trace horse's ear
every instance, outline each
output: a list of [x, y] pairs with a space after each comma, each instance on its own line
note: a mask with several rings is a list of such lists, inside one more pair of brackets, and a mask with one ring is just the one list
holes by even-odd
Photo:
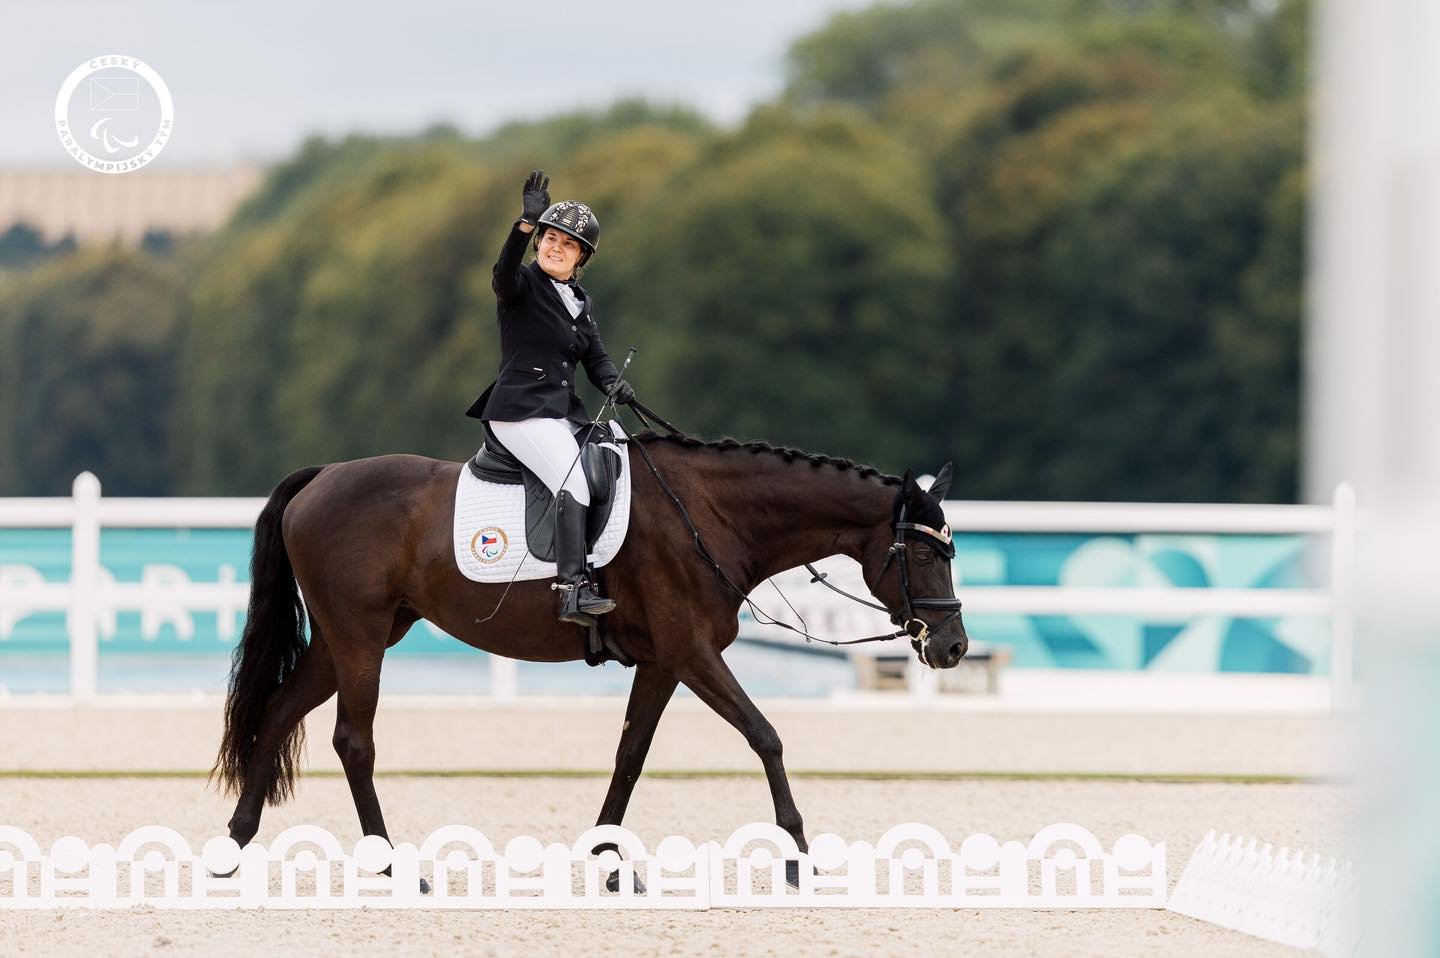
[[913, 471], [907, 467], [902, 476], [901, 488], [897, 493], [894, 506], [894, 516], [898, 517], [903, 510], [908, 508], [913, 515], [914, 510], [918, 509], [923, 501], [923, 493], [915, 479]]
[[900, 494], [918, 509], [924, 500], [924, 491], [919, 482], [914, 476], [914, 470], [905, 470], [904, 475], [904, 483], [900, 485]]
[[937, 499], [943, 501], [950, 488], [952, 480], [952, 463], [947, 461], [937, 473], [928, 490], [931, 495]]

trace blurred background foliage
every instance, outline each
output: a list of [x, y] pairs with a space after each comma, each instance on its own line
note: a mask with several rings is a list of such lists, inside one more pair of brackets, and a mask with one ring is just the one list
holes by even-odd
[[515, 215], [525, 172], [544, 166], [556, 197], [589, 201], [605, 226], [600, 251], [583, 276], [613, 358], [640, 347], [630, 377], [644, 401], [694, 433], [768, 439], [901, 470], [956, 460], [955, 498], [1293, 501], [1297, 490], [1299, 327], [1302, 297], [1307, 2], [1300, 0], [929, 0], [841, 14], [791, 47], [785, 90], [736, 128], [717, 128], [688, 108], [639, 102], [508, 125], [478, 139], [444, 126], [408, 136], [308, 140], [214, 236], [81, 251], [12, 229], [0, 245], [0, 495], [63, 495], [80, 469], [97, 471], [110, 494], [262, 494], [299, 465], [402, 451], [459, 460], [480, 443], [479, 425], [461, 414], [499, 365], [490, 266]]

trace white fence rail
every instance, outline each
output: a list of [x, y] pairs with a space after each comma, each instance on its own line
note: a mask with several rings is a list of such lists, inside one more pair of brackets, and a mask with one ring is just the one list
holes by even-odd
[[[1168, 504], [947, 502], [944, 509], [952, 528], [966, 532], [1055, 533], [1296, 534], [1328, 538], [1329, 576], [1323, 589], [1096, 588], [1013, 586], [963, 588], [967, 612], [1056, 615], [1109, 614], [1174, 617], [1191, 615], [1270, 616], [1324, 616], [1330, 621], [1332, 704], [1345, 707], [1353, 702], [1357, 516], [1355, 491], [1346, 483], [1336, 489], [1332, 505], [1174, 505]], [[251, 528], [265, 502], [259, 498], [102, 498], [99, 479], [87, 472], [75, 478], [71, 498], [0, 498], [0, 528], [68, 528], [71, 532], [71, 576], [68, 583], [46, 582], [0, 565], [0, 633], [26, 614], [47, 611], [66, 612], [70, 649], [70, 695], [79, 700], [95, 696], [100, 628], [119, 610], [139, 610], [143, 617], [171, 607], [218, 613], [222, 638], [234, 633], [232, 624], [248, 603], [248, 585], [225, 575], [217, 583], [169, 583], [148, 576], [135, 583], [117, 583], [100, 564], [101, 528]], [[787, 590], [806, 620], [849, 637], [876, 631], [884, 618], [819, 587]], [[492, 655], [492, 694], [502, 699], [515, 696], [515, 662]], [[836, 574], [832, 581], [863, 592], [863, 584]], [[807, 583], [810, 576], [801, 569], [790, 582]]]
[[[1328, 620], [1330, 635], [1331, 706], [1349, 708], [1356, 703], [1353, 677], [1356, 589], [1357, 506], [1355, 490], [1348, 483], [1338, 486], [1330, 505], [1265, 505], [946, 501], [946, 517], [952, 529], [965, 532], [1130, 534], [1293, 535], [1310, 537], [1329, 547], [1314, 573], [1325, 571], [1323, 588], [1252, 588], [1021, 586], [957, 586], [967, 616], [994, 614], [1029, 615], [1126, 615], [1170, 620], [1195, 616], [1260, 617], [1318, 617]], [[774, 577], [797, 616], [768, 588], [757, 589], [756, 600], [768, 614], [797, 627], [802, 619], [812, 634], [825, 639], [842, 639], [889, 631], [887, 617], [810, 584], [810, 574], [801, 568]], [[866, 594], [857, 563], [835, 556], [816, 564], [832, 584], [853, 593]], [[747, 622], [741, 634], [780, 644], [803, 644], [803, 640], [779, 629]], [[893, 655], [895, 650], [880, 643], [849, 647], [851, 656]], [[921, 684], [911, 681], [911, 692], [923, 696]]]

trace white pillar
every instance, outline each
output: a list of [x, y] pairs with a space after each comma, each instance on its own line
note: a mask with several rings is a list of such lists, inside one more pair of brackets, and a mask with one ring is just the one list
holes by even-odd
[[77, 701], [91, 700], [95, 696], [98, 665], [98, 632], [100, 572], [100, 533], [99, 510], [101, 487], [98, 478], [89, 472], [82, 472], [73, 482], [72, 490], [74, 513], [71, 535], [70, 599], [67, 620], [70, 648], [70, 694]]
[[1310, 310], [1306, 344], [1305, 429], [1306, 495], [1316, 502], [1339, 480], [1352, 479], [1366, 505], [1367, 525], [1357, 561], [1359, 625], [1353, 655], [1363, 691], [1367, 735], [1354, 755], [1357, 819], [1365, 875], [1383, 879], [1383, 891], [1370, 896], [1363, 933], [1367, 955], [1435, 955], [1440, 946], [1433, 908], [1439, 889], [1428, 839], [1440, 801], [1440, 756], [1433, 743], [1440, 714], [1440, 566], [1435, 557], [1440, 534], [1440, 341], [1440, 4], [1437, 0], [1319, 0], [1317, 19]]
[[518, 666], [515, 660], [491, 653], [489, 659], [491, 678], [491, 696], [498, 701], [508, 702], [516, 699], [518, 684]]
[[1426, 495], [1440, 475], [1440, 377], [1433, 372], [1440, 347], [1440, 113], [1435, 98], [1440, 86], [1440, 4], [1433, 0], [1322, 0], [1317, 9], [1318, 37], [1311, 168], [1312, 186], [1308, 313], [1305, 331], [1304, 492], [1307, 501], [1325, 503], [1338, 482], [1351, 481], [1367, 503], [1382, 507], [1396, 503], [1395, 493]]
[[1305, 502], [1326, 503], [1338, 482], [1352, 481], [1371, 503], [1385, 438], [1380, 422], [1385, 405], [1386, 352], [1382, 333], [1390, 301], [1388, 265], [1392, 258], [1387, 210], [1388, 171], [1384, 158], [1391, 120], [1391, 83], [1386, 58], [1390, 1], [1323, 0], [1316, 8], [1315, 88], [1312, 95], [1310, 239], [1304, 360], [1302, 496]]
[[1331, 706], [1333, 710], [1349, 709], [1355, 707], [1354, 684], [1354, 644], [1357, 604], [1357, 543], [1356, 526], [1357, 498], [1354, 486], [1348, 483], [1340, 483], [1333, 493], [1334, 525], [1330, 542], [1331, 640], [1330, 670]]

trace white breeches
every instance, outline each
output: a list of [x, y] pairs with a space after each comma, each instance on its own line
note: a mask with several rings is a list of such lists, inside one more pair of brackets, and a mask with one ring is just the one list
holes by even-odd
[[590, 501], [588, 486], [582, 466], [578, 461], [578, 445], [566, 420], [555, 418], [531, 418], [516, 422], [490, 421], [489, 426], [503, 445], [518, 459], [542, 480], [552, 493], [558, 493], [562, 486], [569, 491], [578, 503], [588, 506]]

